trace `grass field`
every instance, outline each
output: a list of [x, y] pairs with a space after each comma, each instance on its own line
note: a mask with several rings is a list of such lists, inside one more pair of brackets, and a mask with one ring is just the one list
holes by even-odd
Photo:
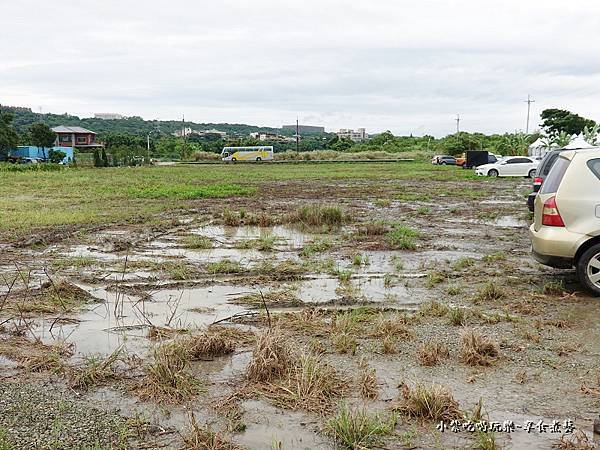
[[[244, 448], [260, 450], [271, 448], [367, 449], [372, 448], [589, 448], [570, 441], [588, 442], [584, 431], [592, 429], [600, 395], [598, 323], [590, 312], [598, 301], [584, 293], [573, 272], [545, 269], [531, 259], [528, 231], [531, 217], [524, 203], [532, 180], [476, 177], [471, 171], [419, 162], [212, 165], [98, 169], [43, 167], [12, 171], [0, 166], [0, 371], [5, 375], [0, 386], [0, 448]], [[436, 424], [458, 418], [523, 422], [573, 419], [580, 434], [571, 437], [548, 433], [439, 433]]]
[[[241, 196], [259, 196], [266, 185], [291, 181], [314, 180], [379, 180], [386, 183], [403, 180], [422, 181], [458, 181], [476, 178], [472, 172], [420, 162], [375, 163], [355, 164], [336, 163], [309, 165], [298, 164], [222, 165], [88, 169], [67, 168], [59, 171], [34, 171], [20, 172], [0, 171], [0, 241], [14, 241], [37, 231], [57, 227], [69, 227], [92, 226], [115, 223], [133, 223], [156, 220], [157, 214], [198, 206], [198, 201], [209, 198], [223, 198]], [[402, 192], [407, 200], [420, 194]], [[277, 191], [270, 190], [272, 196], [276, 197]]]

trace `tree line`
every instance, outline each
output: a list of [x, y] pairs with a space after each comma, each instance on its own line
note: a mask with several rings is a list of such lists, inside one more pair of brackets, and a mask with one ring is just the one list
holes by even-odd
[[[342, 152], [384, 151], [392, 153], [419, 152], [456, 155], [469, 150], [487, 150], [493, 153], [505, 155], [525, 154], [529, 145], [541, 136], [548, 142], [548, 146], [561, 146], [568, 142], [572, 135], [584, 134], [589, 143], [596, 144], [599, 128], [595, 121], [580, 116], [567, 110], [549, 109], [542, 112], [541, 133], [528, 134], [520, 133], [491, 134], [460, 132], [441, 138], [430, 136], [395, 136], [387, 130], [363, 142], [355, 142], [330, 133], [304, 135], [299, 141], [298, 150], [302, 152], [317, 150], [331, 150]], [[94, 119], [81, 119], [70, 116], [51, 115], [55, 121], [54, 125], [88, 126], [98, 133], [98, 140], [105, 143], [105, 148], [94, 150], [93, 163], [97, 166], [120, 165], [134, 165], [150, 158], [185, 160], [200, 158], [207, 153], [221, 153], [224, 146], [272, 145], [275, 152], [296, 151], [296, 143], [282, 140], [260, 141], [247, 137], [224, 138], [218, 133], [196, 134], [183, 138], [173, 136], [169, 128], [157, 130], [153, 121], [145, 121], [140, 118], [109, 120]], [[36, 146], [42, 148], [52, 147], [56, 137], [48, 123], [34, 122], [26, 125], [27, 121], [41, 118], [25, 108], [0, 108], [0, 160], [6, 159], [8, 152], [19, 144]], [[238, 132], [247, 132], [276, 130], [245, 125], [229, 125]], [[87, 120], [92, 120], [96, 124], [111, 124], [107, 127], [87, 125]], [[154, 131], [151, 135], [150, 146], [148, 150], [147, 134]], [[62, 159], [54, 152], [52, 159], [58, 161]], [[161, 126], [165, 124], [177, 122], [161, 122]], [[212, 124], [204, 124], [208, 126], [221, 126]], [[72, 123], [69, 118], [76, 118]]]

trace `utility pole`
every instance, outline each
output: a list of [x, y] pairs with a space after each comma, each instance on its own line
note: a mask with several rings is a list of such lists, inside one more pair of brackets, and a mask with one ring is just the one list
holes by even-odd
[[296, 152], [299, 152], [299, 119], [297, 115], [296, 130]]
[[185, 116], [184, 114], [182, 119], [183, 129], [183, 149], [184, 155], [187, 155], [187, 134], [185, 120]]
[[527, 109], [527, 115], [526, 130], [526, 134], [529, 134], [529, 130], [530, 114], [531, 103], [533, 103], [536, 101], [531, 99], [529, 93], [526, 101], [523, 101], [528, 104]]
[[458, 134], [460, 131], [460, 114], [457, 114], [455, 121], [456, 121], [456, 130]]

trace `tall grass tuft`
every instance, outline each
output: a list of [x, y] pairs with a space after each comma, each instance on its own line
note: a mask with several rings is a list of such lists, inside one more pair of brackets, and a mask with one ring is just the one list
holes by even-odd
[[338, 445], [343, 449], [354, 450], [371, 448], [379, 444], [383, 436], [391, 435], [395, 428], [397, 419], [394, 414], [387, 417], [382, 414], [370, 413], [363, 409], [352, 410], [344, 403], [340, 408], [336, 416], [329, 420], [326, 425], [326, 429], [328, 434], [332, 435]]
[[304, 206], [298, 209], [292, 218], [292, 221], [300, 223], [305, 226], [313, 228], [326, 226], [334, 228], [342, 225], [347, 218], [340, 207], [333, 205], [312, 204]]

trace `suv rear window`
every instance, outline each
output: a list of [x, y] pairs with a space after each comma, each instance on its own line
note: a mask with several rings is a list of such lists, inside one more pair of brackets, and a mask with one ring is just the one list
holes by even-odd
[[600, 159], [592, 159], [587, 162], [587, 164], [591, 171], [600, 179]]
[[543, 194], [556, 193], [561, 182], [570, 163], [569, 159], [563, 158], [559, 158], [553, 166], [547, 177], [544, 181], [541, 188], [540, 193]]
[[545, 159], [539, 171], [540, 175], [545, 176], [543, 177], [547, 176], [557, 159], [559, 155], [558, 151], [557, 153], [551, 153], [546, 160]]

